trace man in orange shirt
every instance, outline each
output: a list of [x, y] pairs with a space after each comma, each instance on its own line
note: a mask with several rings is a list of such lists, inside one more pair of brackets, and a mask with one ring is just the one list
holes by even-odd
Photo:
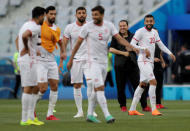
[[46, 19], [41, 27], [41, 44], [39, 44], [39, 48], [38, 48], [40, 53], [38, 55], [38, 63], [37, 74], [38, 86], [40, 90], [39, 94], [39, 98], [41, 98], [43, 94], [44, 94], [48, 87], [48, 83], [50, 84], [50, 88], [49, 103], [47, 115], [46, 120], [60, 120], [54, 116], [53, 113], [54, 108], [57, 101], [58, 93], [57, 88], [58, 90], [58, 84], [59, 78], [58, 67], [54, 57], [55, 57], [54, 53], [53, 52], [57, 46], [56, 44], [58, 43], [60, 47], [60, 67], [62, 67], [63, 59], [65, 59], [66, 58], [65, 49], [63, 45], [62, 39], [60, 39], [61, 29], [53, 23], [55, 23], [56, 14], [56, 10], [54, 6], [50, 6], [46, 8]]

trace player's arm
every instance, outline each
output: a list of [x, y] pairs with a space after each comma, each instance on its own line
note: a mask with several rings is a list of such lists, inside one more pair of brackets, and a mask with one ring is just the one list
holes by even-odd
[[17, 51], [19, 51], [19, 46], [18, 41], [19, 37], [17, 36], [15, 40], [15, 43]]
[[120, 44], [126, 47], [126, 48], [130, 48], [132, 50], [136, 52], [137, 51], [138, 53], [137, 48], [136, 50], [134, 46], [133, 48], [132, 44], [131, 46], [128, 41], [127, 41], [118, 34], [117, 34], [115, 35], [114, 36], [114, 37], [118, 42]]
[[22, 50], [20, 55], [22, 56], [28, 53], [29, 53], [28, 43], [28, 39], [32, 36], [32, 32], [30, 30], [26, 30], [22, 35], [23, 45], [24, 43], [24, 49]]
[[166, 66], [165, 62], [162, 55], [163, 53], [161, 51], [160, 55], [160, 59], [162, 66], [162, 68], [165, 68]]
[[77, 39], [77, 40], [76, 44], [73, 50], [72, 49], [72, 53], [70, 57], [69, 61], [67, 65], [67, 69], [70, 70], [72, 66], [73, 59], [76, 53], [80, 47], [84, 39], [80, 37]]
[[163, 52], [168, 54], [168, 56], [169, 54], [171, 58], [175, 63], [176, 59], [176, 58], [170, 50], [165, 46], [161, 40], [157, 40], [156, 42], [159, 47]]
[[129, 52], [127, 51], [121, 51], [111, 47], [109, 50], [109, 52], [119, 55], [122, 55], [128, 57], [129, 56]]
[[63, 71], [63, 60], [66, 60], [67, 56], [65, 47], [62, 39], [58, 41], [58, 42], [60, 49], [60, 61], [58, 69], [59, 69], [59, 72], [61, 72], [61, 68]]

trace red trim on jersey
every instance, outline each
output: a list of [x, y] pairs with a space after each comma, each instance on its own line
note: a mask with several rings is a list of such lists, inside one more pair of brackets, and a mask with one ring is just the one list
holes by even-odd
[[69, 40], [69, 38], [64, 35], [63, 36], [63, 37]]
[[160, 40], [155, 41], [158, 42], [162, 40]]
[[133, 39], [137, 41], [138, 42], [140, 41], [138, 40], [137, 39], [133, 37]]

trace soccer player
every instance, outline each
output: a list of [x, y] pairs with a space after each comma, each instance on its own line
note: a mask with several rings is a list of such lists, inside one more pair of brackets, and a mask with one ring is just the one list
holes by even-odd
[[60, 47], [60, 63], [63, 63], [63, 59], [65, 59], [65, 52], [63, 44], [63, 42], [60, 37], [61, 31], [59, 27], [54, 24], [55, 22], [56, 14], [56, 10], [54, 6], [50, 6], [46, 8], [46, 19], [41, 27], [41, 45], [39, 45], [39, 49], [40, 53], [38, 57], [38, 65], [37, 72], [38, 86], [40, 89], [39, 95], [40, 97], [41, 98], [43, 94], [44, 94], [48, 87], [48, 81], [50, 85], [50, 88], [49, 103], [48, 110], [46, 120], [60, 120], [54, 116], [53, 113], [54, 108], [57, 101], [58, 94], [58, 90], [57, 92], [59, 78], [58, 67], [54, 57], [55, 57], [54, 53], [53, 52], [56, 47], [57, 50], [57, 46], [56, 44], [58, 43]]
[[101, 6], [97, 6], [92, 9], [92, 15], [93, 21], [87, 23], [83, 26], [79, 35], [79, 37], [76, 42], [76, 44], [73, 50], [69, 61], [67, 65], [68, 70], [72, 67], [73, 60], [75, 56], [76, 53], [84, 40], [87, 47], [88, 47], [87, 52], [88, 50], [88, 63], [89, 73], [92, 83], [92, 87], [94, 87], [89, 97], [88, 110], [87, 121], [92, 122], [99, 123], [100, 121], [96, 119], [97, 118], [93, 116], [93, 112], [95, 107], [95, 101], [97, 100], [104, 114], [107, 123], [112, 123], [115, 121], [115, 117], [114, 119], [109, 112], [107, 107], [107, 103], [104, 92], [104, 82], [106, 77], [107, 71], [107, 56], [108, 50], [107, 46], [109, 38], [113, 35], [119, 42], [121, 44], [134, 49], [130, 44], [119, 35], [118, 32], [114, 26], [111, 22], [105, 21], [103, 20], [104, 16], [104, 8]]
[[[174, 62], [176, 58], [175, 57], [161, 41], [158, 33], [153, 27], [155, 23], [154, 18], [152, 15], [146, 15], [144, 19], [144, 21], [145, 27], [143, 27], [137, 30], [131, 42], [132, 45], [140, 50], [139, 56], [138, 59], [138, 64], [140, 71], [140, 83], [136, 90], [135, 91], [132, 103], [129, 111], [129, 115], [145, 115], [141, 113], [137, 111], [136, 112], [136, 107], [142, 94], [144, 90], [142, 87], [147, 86], [148, 82], [150, 85], [149, 90], [148, 94], [149, 93], [150, 102], [152, 109], [152, 115], [158, 116], [156, 115], [162, 115], [156, 108], [156, 93], [155, 95], [156, 85], [157, 83], [153, 72], [154, 56], [155, 48], [155, 44], [157, 44], [162, 51], [166, 53], [171, 57]], [[136, 44], [138, 43], [139, 45]]]
[[[87, 87], [88, 85], [87, 92], [87, 96], [89, 96], [89, 92], [90, 94], [92, 88], [90, 87], [91, 85], [91, 83], [89, 79], [88, 70], [86, 66], [87, 50], [87, 46], [85, 43], [85, 41], [84, 40], [80, 48], [76, 54], [74, 58], [73, 65], [71, 69], [71, 83], [74, 84], [74, 97], [78, 112], [77, 113], [74, 117], [74, 118], [83, 117], [82, 100], [81, 86], [83, 82], [83, 74], [85, 75], [87, 82]], [[64, 33], [64, 37], [63, 40], [65, 47], [66, 48], [69, 41], [70, 41], [71, 49], [71, 51], [74, 47], [78, 37], [81, 29], [86, 22], [87, 12], [86, 14], [86, 9], [83, 7], [78, 7], [76, 10], [76, 22], [73, 23], [66, 26]], [[95, 112], [94, 111], [94, 115], [97, 116]]]
[[39, 43], [39, 37], [41, 29], [41, 26], [40, 26], [43, 22], [45, 14], [45, 9], [41, 7], [35, 7], [32, 11], [32, 20], [29, 21], [24, 24], [21, 28], [18, 35], [17, 40], [19, 47], [19, 55], [18, 62], [20, 69], [21, 77], [21, 81], [23, 89], [22, 100], [22, 119], [20, 123], [20, 125], [24, 126], [25, 125], [29, 125], [33, 124], [36, 125], [40, 125], [44, 124], [44, 123], [35, 119], [34, 120], [33, 113], [35, 108], [36, 102], [35, 94], [31, 94], [34, 92], [35, 87], [37, 87], [37, 82], [36, 61], [37, 63], [36, 57], [37, 47], [37, 43]]
[[46, 8], [46, 18], [41, 27], [41, 45], [38, 46], [40, 54], [39, 55], [37, 58], [38, 59], [37, 72], [38, 87], [40, 88], [39, 96], [42, 97], [43, 93], [44, 94], [48, 87], [48, 81], [50, 85], [50, 88], [49, 103], [48, 110], [46, 120], [60, 120], [54, 116], [53, 113], [54, 108], [57, 101], [58, 93], [57, 88], [58, 90], [58, 84], [59, 78], [58, 67], [54, 57], [55, 57], [54, 53], [53, 52], [56, 47], [57, 50], [57, 46], [56, 44], [58, 43], [60, 47], [60, 63], [63, 63], [63, 59], [65, 59], [64, 48], [63, 43], [60, 37], [61, 31], [59, 27], [54, 24], [55, 22], [56, 14], [56, 10], [54, 6], [50, 6]]

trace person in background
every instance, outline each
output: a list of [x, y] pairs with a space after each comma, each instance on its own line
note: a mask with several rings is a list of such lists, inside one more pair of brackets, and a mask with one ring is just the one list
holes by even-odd
[[21, 80], [20, 71], [17, 60], [18, 58], [19, 53], [17, 52], [15, 52], [13, 57], [13, 61], [14, 71], [16, 77], [16, 81], [14, 91], [14, 95], [13, 93], [15, 99], [16, 97], [17, 99], [17, 93], [19, 88], [21, 84]]

